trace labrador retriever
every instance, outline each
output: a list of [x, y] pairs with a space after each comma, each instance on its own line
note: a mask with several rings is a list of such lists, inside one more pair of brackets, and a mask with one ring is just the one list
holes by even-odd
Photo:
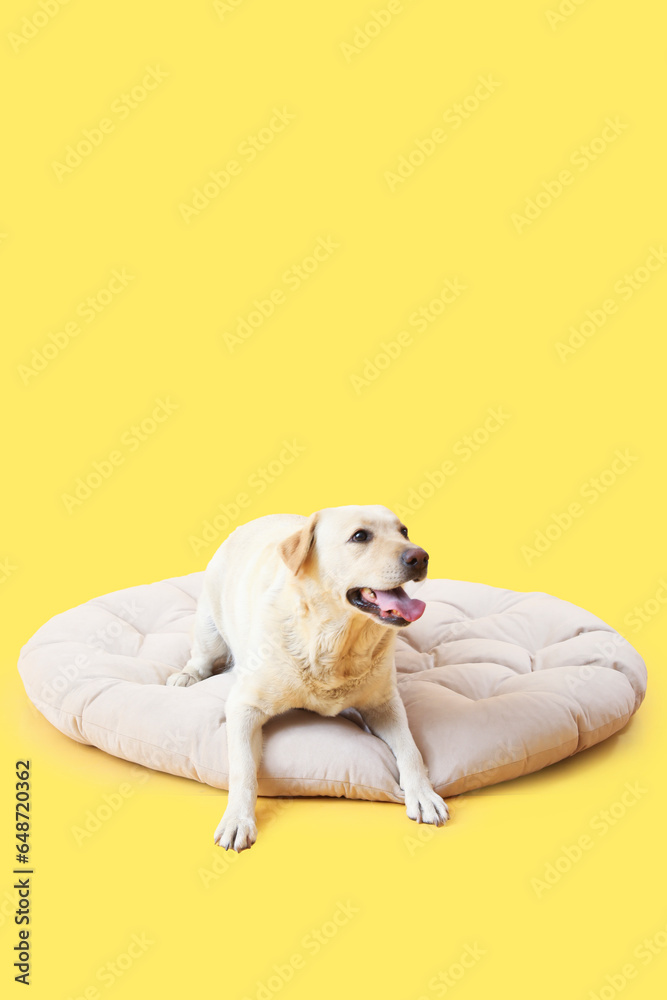
[[322, 509], [307, 517], [296, 515], [266, 515], [235, 529], [209, 562], [197, 608], [193, 649], [185, 668], [168, 678], [169, 685], [188, 686], [221, 669], [231, 669], [236, 676], [226, 704], [229, 769], [228, 804], [214, 837], [217, 845], [240, 852], [252, 846], [256, 838], [257, 773], [262, 749], [262, 726], [271, 718], [292, 708], [304, 708], [329, 717], [355, 707], [373, 734], [384, 740], [395, 755], [409, 819], [440, 826], [449, 818], [446, 804], [431, 786], [424, 762], [409, 730], [405, 708], [398, 692], [394, 661], [395, 632], [421, 617], [426, 604], [408, 595], [401, 585], [426, 578], [429, 554], [408, 539], [408, 531], [397, 516], [384, 506], [347, 506]]

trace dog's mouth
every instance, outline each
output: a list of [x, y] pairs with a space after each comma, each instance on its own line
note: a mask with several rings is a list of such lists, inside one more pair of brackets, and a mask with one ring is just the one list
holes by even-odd
[[405, 626], [419, 619], [424, 612], [426, 606], [424, 602], [411, 597], [400, 587], [385, 591], [365, 587], [353, 589], [347, 592], [347, 599], [352, 605], [365, 612], [381, 619], [383, 623], [399, 626]]

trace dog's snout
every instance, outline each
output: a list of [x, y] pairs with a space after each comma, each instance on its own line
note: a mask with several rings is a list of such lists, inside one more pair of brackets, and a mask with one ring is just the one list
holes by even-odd
[[417, 547], [413, 547], [404, 550], [401, 555], [401, 560], [407, 568], [414, 572], [426, 572], [429, 557], [427, 552], [422, 548]]

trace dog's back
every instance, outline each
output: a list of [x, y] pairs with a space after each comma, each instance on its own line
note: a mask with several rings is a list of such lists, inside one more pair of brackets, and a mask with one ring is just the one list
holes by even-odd
[[223, 542], [210, 561], [206, 569], [204, 585], [209, 599], [209, 605], [214, 622], [233, 652], [239, 653], [248, 635], [252, 634], [257, 619], [265, 614], [266, 606], [278, 592], [284, 588], [286, 568], [277, 551], [278, 543], [300, 528], [307, 519], [301, 515], [287, 514], [270, 514], [241, 525]]

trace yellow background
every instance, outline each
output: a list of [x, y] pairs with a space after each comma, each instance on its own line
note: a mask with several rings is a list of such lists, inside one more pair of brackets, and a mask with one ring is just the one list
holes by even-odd
[[[556, 23], [548, 2], [450, 4], [408, 1], [364, 48], [342, 49], [385, 4], [245, 1], [219, 14], [211, 3], [69, 2], [36, 31], [22, 20], [39, 15], [38, 1], [12, 0], [2, 8], [3, 198], [0, 222], [6, 334], [0, 393], [5, 410], [3, 570], [3, 725], [2, 980], [13, 988], [11, 900], [13, 763], [27, 754], [33, 766], [33, 998], [163, 996], [251, 997], [297, 952], [305, 964], [274, 996], [429, 998], [468, 945], [486, 953], [447, 990], [461, 1000], [499, 995], [551, 998], [598, 996], [630, 961], [639, 972], [621, 991], [641, 999], [662, 995], [667, 969], [663, 950], [645, 965], [633, 951], [665, 929], [663, 656], [664, 576], [664, 265], [625, 302], [613, 288], [667, 240], [664, 195], [664, 28], [654, 3], [583, 2]], [[419, 841], [401, 806], [339, 800], [261, 801], [258, 845], [225, 866], [211, 842], [226, 796], [203, 785], [145, 771], [67, 740], [30, 707], [15, 669], [19, 647], [49, 617], [101, 593], [202, 569], [216, 545], [196, 551], [191, 538], [242, 490], [252, 499], [235, 523], [270, 512], [303, 512], [343, 503], [401, 504], [499, 406], [510, 418], [409, 520], [410, 534], [431, 552], [431, 575], [552, 593], [588, 608], [625, 634], [648, 662], [648, 700], [625, 731], [601, 747], [530, 777], [451, 800], [449, 826]], [[321, 236], [340, 246], [232, 353], [222, 338], [308, 254]], [[646, 790], [605, 835], [540, 896], [532, 884], [621, 797], [627, 781]], [[124, 267], [134, 278], [99, 315], [32, 378], [22, 368]], [[240, 174], [188, 224], [178, 207], [233, 157], [243, 163]], [[565, 362], [555, 348], [610, 296], [620, 309]], [[410, 314], [434, 298], [448, 278], [467, 289], [424, 333], [408, 325]], [[394, 192], [384, 177], [438, 126], [448, 137]], [[61, 181], [52, 166], [105, 117], [115, 128]], [[118, 448], [125, 461], [69, 514], [62, 498]], [[575, 180], [520, 233], [511, 220], [566, 168]], [[124, 784], [133, 792], [95, 834], [78, 846], [72, 830]], [[351, 378], [405, 329], [413, 342], [358, 393]], [[237, 155], [240, 143], [269, 125], [276, 107], [295, 117], [250, 163]], [[349, 900], [360, 910], [314, 955], [302, 942]], [[584, 511], [538, 558], [521, 554], [572, 502]], [[305, 450], [260, 494], [249, 477], [279, 457], [283, 439]], [[580, 491], [610, 467], [618, 448], [637, 458], [593, 504]], [[168, 76], [124, 117], [109, 110], [156, 65]], [[96, 972], [126, 951], [134, 932], [155, 942], [109, 985]], [[627, 126], [584, 171], [569, 159], [602, 134], [608, 117]], [[499, 85], [458, 128], [442, 115], [474, 93], [481, 75]], [[134, 451], [127, 442], [161, 397], [178, 406]]]

